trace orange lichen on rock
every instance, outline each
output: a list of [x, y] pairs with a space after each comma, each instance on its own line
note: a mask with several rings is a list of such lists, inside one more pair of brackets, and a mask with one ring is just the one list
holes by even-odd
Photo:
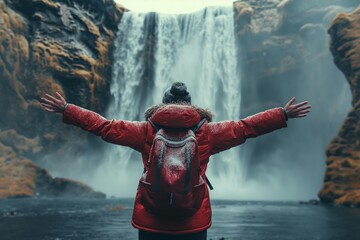
[[240, 36], [244, 35], [250, 31], [254, 31], [255, 30], [255, 26], [252, 22], [252, 16], [254, 11], [252, 7], [248, 4], [244, 2], [239, 1], [235, 1], [237, 2], [234, 2], [234, 8], [236, 12], [235, 16], [236, 28], [236, 33]]
[[86, 27], [86, 30], [92, 35], [96, 38], [102, 37], [101, 36], [99, 29], [95, 24], [85, 17], [84, 16], [80, 16], [81, 21], [83, 22]]
[[46, 0], [33, 0], [34, 1], [32, 2], [40, 7], [42, 7], [48, 9], [55, 10], [59, 10], [60, 6], [59, 4], [52, 1]]
[[119, 22], [124, 10], [111, 1], [102, 1], [94, 0], [80, 1], [74, 0], [66, 1], [44, 0], [6, 0], [0, 2], [0, 95], [2, 99], [0, 103], [0, 140], [1, 148], [5, 153], [1, 152], [0, 173], [0, 198], [23, 196], [33, 196], [34, 191], [52, 196], [62, 196], [61, 187], [67, 186], [71, 189], [82, 189], [83, 196], [104, 196], [94, 192], [89, 187], [66, 179], [53, 179], [47, 172], [26, 159], [39, 158], [50, 152], [54, 152], [63, 144], [71, 139], [69, 132], [60, 124], [54, 124], [58, 116], [46, 114], [39, 104], [39, 100], [45, 93], [54, 94], [59, 91], [69, 102], [83, 106], [101, 113], [110, 99], [111, 51]]
[[[29, 44], [24, 36], [27, 32], [27, 26], [23, 18], [12, 10], [8, 8], [2, 3], [0, 3], [0, 45], [2, 49], [6, 49], [6, 51], [0, 51], [0, 68], [1, 72], [0, 83], [3, 82], [4, 86], [8, 86], [12, 92], [15, 92], [19, 106], [25, 110], [27, 106], [26, 101], [23, 95], [24, 87], [21, 81], [24, 73], [21, 68], [29, 59]], [[2, 93], [0, 89], [1, 96], [6, 98], [10, 91]]]
[[[48, 93], [52, 93], [59, 92], [62, 96], [66, 96], [62, 87], [60, 84], [60, 83], [54, 81], [52, 77], [48, 74], [44, 73], [39, 73], [33, 81], [35, 81], [37, 85], [36, 88], [36, 95], [41, 96], [42, 96], [44, 92]], [[40, 105], [39, 102], [38, 105]]]
[[17, 153], [21, 154], [25, 152], [29, 152], [30, 153], [35, 154], [40, 152], [42, 147], [40, 146], [39, 141], [39, 137], [36, 137], [32, 139], [26, 137], [17, 133], [16, 130], [12, 129], [10, 130], [0, 131], [0, 143], [3, 143], [14, 148]]
[[73, 78], [78, 78], [90, 81], [91, 73], [87, 71], [88, 65], [92, 65], [96, 62], [94, 60], [80, 53], [76, 53], [72, 52], [64, 47], [59, 41], [54, 41], [48, 40], [46, 41], [40, 40], [33, 42], [33, 55], [37, 63], [41, 66], [45, 67], [47, 70], [57, 74], [65, 74]]
[[2, 26], [2, 28], [0, 28], [0, 30], [4, 31], [5, 30], [10, 30], [16, 33], [20, 33], [21, 34], [25, 32], [27, 27], [27, 25], [22, 17], [14, 12], [14, 11], [4, 5], [4, 3], [0, 2], [0, 22]]
[[52, 197], [81, 197], [104, 198], [105, 194], [99, 192], [95, 192], [91, 187], [78, 181], [62, 178], [52, 178], [50, 174], [45, 170], [34, 164], [31, 160], [18, 156], [14, 150], [10, 147], [0, 143], [0, 199], [11, 198], [43, 196]]
[[33, 165], [31, 161], [26, 159], [18, 160], [15, 152], [11, 148], [4, 145], [0, 143], [0, 198], [27, 197], [33, 196], [35, 187], [35, 182], [36, 170], [35, 165]]
[[345, 13], [338, 14], [334, 19], [331, 24], [328, 31], [332, 38], [331, 46], [331, 50], [334, 56], [335, 63], [342, 71], [346, 76], [348, 81], [349, 81], [353, 96], [353, 105], [360, 99], [360, 80], [359, 82], [360, 74], [360, 15], [360, 7], [353, 12], [349, 14]]
[[334, 60], [339, 69], [344, 73], [350, 85], [352, 93], [352, 103], [353, 107], [346, 119], [336, 138], [329, 144], [327, 151], [327, 167], [325, 176], [323, 189], [319, 192], [319, 196], [322, 202], [339, 205], [354, 206], [360, 207], [360, 7], [351, 13], [344, 13], [338, 14], [332, 22], [328, 31], [331, 37], [331, 44], [330, 48], [334, 57]]
[[360, 207], [360, 190], [349, 190], [351, 191], [346, 191], [343, 195], [335, 200], [335, 204], [339, 205], [352, 206]]

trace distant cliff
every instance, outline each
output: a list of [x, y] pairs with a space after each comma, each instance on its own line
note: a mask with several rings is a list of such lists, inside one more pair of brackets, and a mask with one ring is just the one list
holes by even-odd
[[[64, 143], [75, 137], [85, 138], [85, 135], [73, 134], [60, 124], [54, 125], [55, 121], [61, 121], [61, 117], [46, 113], [37, 102], [45, 93], [53, 94], [57, 91], [64, 95], [68, 101], [99, 112], [103, 113], [110, 100], [110, 84], [113, 41], [124, 10], [111, 0], [6, 0], [0, 2], [0, 120], [0, 198], [8, 197], [33, 196], [37, 193], [50, 196], [72, 195], [77, 196], [84, 194], [88, 196], [92, 195], [88, 187], [66, 179], [53, 179], [46, 171], [34, 165], [38, 156], [57, 150]], [[104, 196], [101, 194], [92, 194], [96, 196]]]
[[[296, 165], [295, 161], [303, 162], [308, 161], [311, 167], [308, 172], [303, 172], [303, 178], [311, 178], [313, 169], [317, 168], [317, 174], [324, 169], [325, 160], [327, 165], [324, 183], [323, 187], [319, 194], [320, 200], [325, 203], [354, 206], [360, 206], [360, 70], [360, 8], [348, 15], [344, 13], [354, 10], [359, 5], [359, 1], [323, 0], [306, 1], [296, 0], [262, 0], [256, 1], [248, 0], [234, 2], [235, 16], [235, 26], [240, 48], [238, 55], [242, 56], [243, 72], [242, 76], [247, 80], [242, 83], [243, 111], [245, 116], [272, 106], [284, 103], [290, 96], [286, 96], [288, 92], [297, 93], [313, 104], [313, 109], [309, 116], [313, 118], [311, 124], [306, 125], [301, 121], [301, 127], [297, 130], [293, 123], [289, 120], [289, 130], [276, 138], [276, 133], [265, 137], [272, 138], [264, 144], [263, 138], [250, 143], [256, 151], [250, 155], [251, 159], [264, 158], [280, 146], [287, 146], [294, 142], [296, 146], [286, 160], [290, 163], [288, 169]], [[337, 137], [335, 137], [337, 128], [330, 128], [333, 133], [327, 136], [329, 123], [338, 117], [342, 92], [343, 80], [339, 68], [346, 77], [351, 87], [353, 108], [346, 119]], [[321, 146], [323, 139], [333, 139], [325, 153], [326, 145]], [[309, 186], [313, 185], [316, 191], [321, 187], [320, 182], [309, 181]], [[324, 152], [319, 156], [314, 156], [313, 152], [319, 152], [319, 145]], [[328, 46], [328, 35], [331, 37], [330, 52]], [[331, 52], [338, 69], [334, 67]], [[306, 159], [302, 152], [308, 152]], [[310, 147], [306, 142], [312, 142]], [[252, 159], [252, 166], [256, 165]], [[308, 137], [304, 132], [309, 132]]]
[[338, 134], [330, 144], [327, 150], [327, 166], [324, 187], [318, 195], [323, 202], [328, 203], [360, 207], [360, 6], [356, 10], [348, 14], [343, 13], [336, 16], [328, 30], [331, 37], [331, 51], [334, 57], [335, 63], [346, 77], [350, 85], [352, 94], [352, 108]]

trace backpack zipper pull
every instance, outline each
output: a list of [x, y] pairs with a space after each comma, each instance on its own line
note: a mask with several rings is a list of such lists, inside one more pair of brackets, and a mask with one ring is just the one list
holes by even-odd
[[170, 207], [172, 205], [173, 201], [173, 193], [170, 193]]

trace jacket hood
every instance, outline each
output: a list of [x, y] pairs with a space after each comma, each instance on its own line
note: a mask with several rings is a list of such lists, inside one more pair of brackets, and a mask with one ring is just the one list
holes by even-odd
[[180, 128], [187, 128], [192, 127], [199, 123], [205, 117], [207, 121], [211, 123], [213, 115], [209, 110], [197, 107], [193, 105], [185, 104], [176, 104], [161, 104], [153, 106], [149, 108], [145, 111], [145, 120], [151, 119], [156, 125], [167, 127]]

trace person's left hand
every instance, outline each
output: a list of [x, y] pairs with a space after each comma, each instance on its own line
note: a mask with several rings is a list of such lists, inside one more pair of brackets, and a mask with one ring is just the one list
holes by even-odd
[[296, 100], [294, 96], [285, 106], [284, 109], [286, 113], [288, 118], [299, 118], [306, 117], [307, 115], [310, 111], [311, 105], [306, 105], [309, 103], [306, 101], [304, 101], [300, 103], [292, 105]]
[[67, 103], [63, 96], [60, 93], [56, 92], [56, 94], [58, 98], [52, 96], [48, 94], [44, 94], [47, 96], [41, 98], [41, 99], [40, 103], [45, 110], [51, 112], [63, 113], [63, 112], [65, 109]]

